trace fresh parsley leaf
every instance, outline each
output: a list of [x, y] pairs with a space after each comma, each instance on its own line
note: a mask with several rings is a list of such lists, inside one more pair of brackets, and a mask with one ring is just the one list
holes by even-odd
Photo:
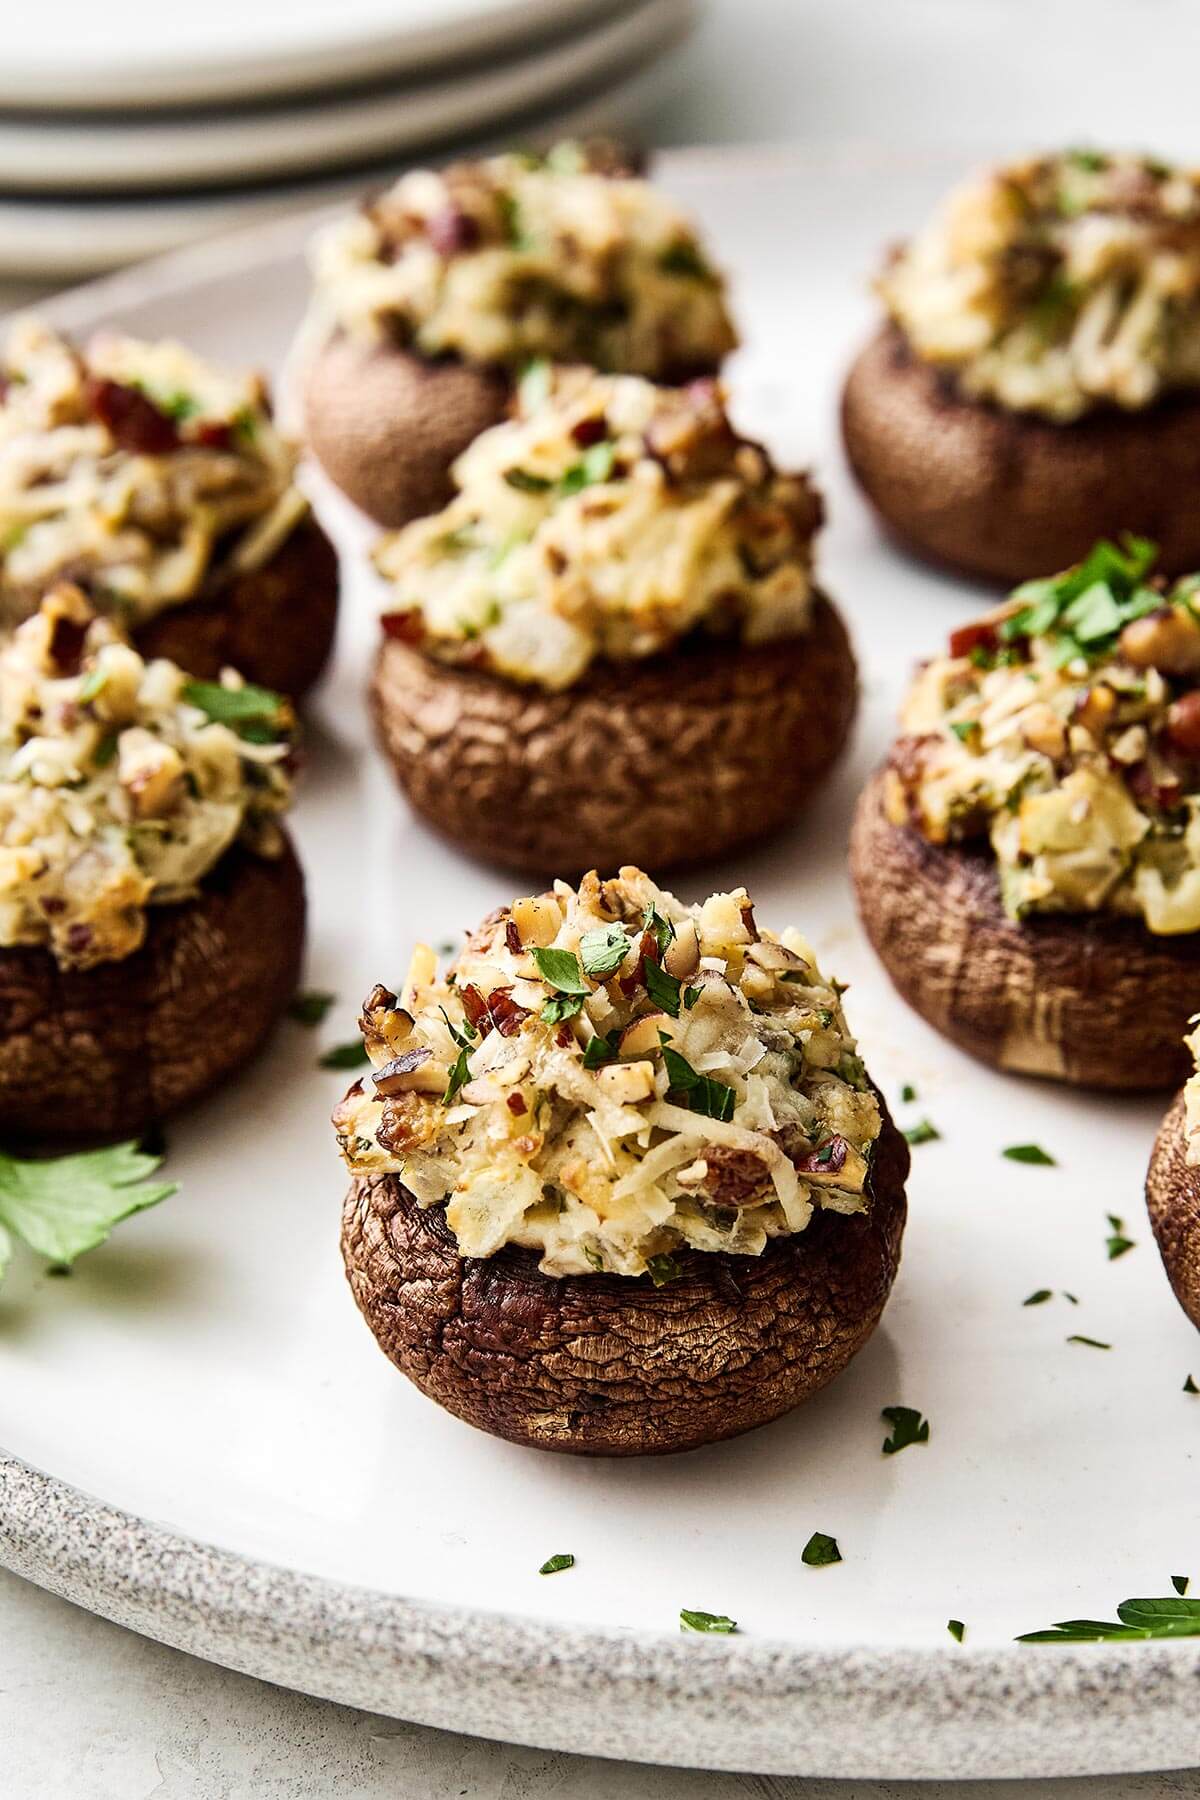
[[815, 1567], [826, 1566], [839, 1563], [843, 1560], [836, 1539], [819, 1531], [812, 1534], [801, 1554], [801, 1559], [804, 1564]]
[[288, 1015], [295, 1021], [307, 1026], [315, 1026], [322, 1022], [338, 997], [332, 992], [316, 990], [305, 990], [297, 993], [293, 998], [288, 1009]]
[[1105, 1242], [1109, 1261], [1117, 1259], [1135, 1246], [1135, 1242], [1124, 1235], [1123, 1219], [1108, 1213], [1107, 1217], [1111, 1230]]
[[726, 1122], [732, 1118], [736, 1102], [734, 1089], [696, 1072], [682, 1055], [673, 1049], [660, 1032], [663, 1043], [663, 1054], [671, 1090], [683, 1096], [691, 1111]]
[[548, 492], [554, 485], [550, 479], [519, 467], [512, 467], [502, 472], [505, 483], [517, 491], [531, 494]]
[[450, 1071], [443, 1100], [444, 1106], [449, 1107], [470, 1077], [468, 1064], [469, 1048], [462, 1047]]
[[905, 1129], [903, 1134], [909, 1145], [914, 1146], [940, 1139], [941, 1135], [939, 1131], [929, 1120], [925, 1119], [912, 1126]]
[[1064, 1621], [1044, 1630], [1021, 1634], [1016, 1641], [1042, 1643], [1061, 1642], [1125, 1641], [1200, 1636], [1200, 1600], [1176, 1597], [1124, 1600], [1117, 1608], [1118, 1622], [1078, 1619]]
[[544, 980], [560, 993], [576, 994], [587, 997], [592, 991], [581, 971], [578, 958], [573, 952], [562, 949], [534, 947], [532, 954], [539, 972]]
[[647, 1258], [647, 1270], [655, 1287], [666, 1285], [680, 1278], [685, 1272], [673, 1256], [660, 1254]]
[[570, 1553], [558, 1553], [548, 1558], [539, 1569], [539, 1574], [544, 1576], [556, 1573], [573, 1567], [575, 1563], [575, 1556]]
[[1001, 1153], [1004, 1158], [1023, 1164], [1046, 1166], [1056, 1166], [1055, 1159], [1040, 1146], [1032, 1143], [1012, 1145], [1003, 1149]]
[[103, 690], [107, 683], [108, 670], [101, 666], [93, 666], [84, 677], [77, 692], [78, 703], [85, 704], [96, 698]]
[[369, 1060], [364, 1044], [360, 1038], [333, 1047], [321, 1055], [318, 1066], [325, 1069], [334, 1069], [347, 1070], [365, 1065]]
[[1199, 1388], [1190, 1373], [1186, 1377], [1182, 1391], [1190, 1395], [1195, 1395], [1200, 1394], [1200, 1386]]
[[1112, 1344], [1081, 1334], [1073, 1334], [1065, 1340], [1069, 1343], [1073, 1343], [1105, 1350], [1111, 1350]]
[[977, 720], [961, 721], [952, 721], [948, 721], [951, 732], [964, 744], [968, 743], [978, 736], [981, 730], [980, 724]]
[[686, 1010], [691, 1010], [695, 1005], [703, 990], [701, 986], [690, 986], [683, 991], [683, 1005]]
[[738, 1630], [736, 1621], [724, 1615], [715, 1615], [707, 1612], [687, 1609], [681, 1609], [679, 1617], [681, 1630], [706, 1633], [732, 1634]]
[[1079, 1303], [1077, 1296], [1066, 1290], [1062, 1290], [1064, 1298], [1073, 1305], [1078, 1305]]
[[564, 496], [571, 496], [593, 485], [601, 484], [609, 479], [613, 469], [615, 458], [615, 445], [609, 440], [603, 440], [588, 447], [578, 462], [568, 467], [557, 484], [559, 493]]
[[540, 1018], [548, 1024], [556, 1024], [578, 1015], [583, 1005], [583, 995], [576, 993], [569, 994], [557, 993], [547, 999], [540, 1010]]
[[1025, 1307], [1043, 1304], [1052, 1298], [1052, 1290], [1042, 1288], [1031, 1293], [1022, 1303]]
[[630, 937], [620, 925], [612, 924], [585, 933], [580, 941], [580, 956], [585, 972], [597, 981], [607, 979], [620, 967], [630, 951]]
[[901, 1088], [900, 1095], [902, 1102], [907, 1103], [913, 1102], [918, 1098], [916, 1086], [906, 1082]]
[[443, 1006], [439, 1008], [450, 1035], [459, 1048], [469, 1053], [474, 1046], [478, 1034], [477, 1029], [470, 1020], [464, 1017], [461, 1027], [456, 1027]]
[[213, 722], [225, 724], [250, 742], [272, 742], [284, 734], [290, 725], [291, 708], [283, 697], [265, 688], [247, 683], [240, 687], [227, 687], [217, 682], [190, 680], [183, 685], [182, 698], [203, 712]]
[[664, 957], [668, 948], [675, 936], [674, 926], [650, 904], [644, 911], [642, 923], [643, 932], [649, 932], [657, 944], [660, 960]]
[[588, 1069], [594, 1069], [615, 1059], [617, 1055], [616, 1045], [611, 1039], [598, 1033], [587, 1044], [583, 1058], [583, 1066]]
[[1186, 1595], [1190, 1582], [1190, 1578], [1186, 1575], [1172, 1575], [1170, 1579], [1177, 1595], [1181, 1596]]
[[892, 1455], [911, 1445], [928, 1442], [930, 1434], [929, 1420], [923, 1419], [919, 1410], [903, 1406], [890, 1406], [882, 1409], [882, 1417], [890, 1423], [893, 1429], [890, 1437], [885, 1440], [882, 1447], [883, 1454]]
[[966, 1627], [962, 1620], [950, 1619], [947, 1623], [947, 1630], [957, 1643], [963, 1643]]
[[663, 969], [660, 963], [648, 956], [643, 963], [645, 983], [648, 995], [657, 1007], [673, 1018], [679, 1018], [681, 998], [680, 982]]
[[0, 1153], [0, 1277], [11, 1255], [14, 1236], [61, 1269], [68, 1269], [79, 1256], [103, 1243], [120, 1220], [165, 1200], [177, 1192], [177, 1183], [150, 1181], [162, 1162], [161, 1156], [145, 1153], [135, 1141], [49, 1159], [24, 1159]]

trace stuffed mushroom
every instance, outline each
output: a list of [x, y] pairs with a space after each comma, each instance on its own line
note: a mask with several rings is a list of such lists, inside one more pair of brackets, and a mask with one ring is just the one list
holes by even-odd
[[1185, 1044], [1193, 1059], [1189, 1078], [1177, 1096], [1159, 1128], [1147, 1172], [1146, 1193], [1149, 1216], [1169, 1280], [1180, 1304], [1193, 1323], [1200, 1329], [1200, 1076], [1195, 1065], [1200, 1056], [1200, 1031], [1192, 1031]]
[[668, 389], [638, 378], [540, 366], [522, 381], [515, 418], [482, 435], [454, 466], [458, 495], [445, 510], [383, 541], [375, 562], [391, 587], [373, 693], [380, 738], [413, 807], [441, 831], [481, 857], [543, 873], [616, 865], [625, 857], [666, 867], [715, 856], [786, 822], [813, 790], [844, 744], [856, 705], [856, 667], [842, 621], [815, 582], [812, 563], [821, 502], [805, 477], [779, 474], [763, 450], [734, 433], [715, 382]]
[[377, 986], [365, 1001], [361, 1022], [372, 1073], [355, 1083], [333, 1116], [339, 1147], [353, 1177], [343, 1214], [342, 1252], [353, 1293], [382, 1350], [421, 1390], [467, 1422], [518, 1443], [571, 1453], [625, 1455], [683, 1450], [742, 1432], [790, 1410], [833, 1379], [873, 1332], [896, 1274], [904, 1217], [908, 1150], [866, 1074], [845, 1020], [838, 985], [825, 977], [803, 937], [760, 930], [744, 888], [687, 907], [629, 866], [613, 879], [588, 876], [515, 901], [486, 918], [445, 976], [428, 948], [418, 947], [399, 995]]
[[321, 235], [314, 246], [315, 295], [300, 354], [307, 436], [336, 485], [380, 523], [392, 527], [439, 508], [451, 497], [450, 466], [475, 436], [504, 417], [516, 375], [530, 359], [545, 358], [673, 382], [716, 371], [736, 342], [722, 287], [687, 217], [608, 145], [562, 143], [541, 157], [513, 153], [409, 174]]
[[1066, 575], [1024, 584], [1005, 605], [952, 634], [947, 652], [922, 667], [902, 711], [904, 733], [860, 800], [851, 837], [851, 868], [866, 929], [899, 991], [929, 1022], [972, 1053], [1003, 1068], [1112, 1090], [1171, 1086], [1183, 1073], [1181, 1042], [1190, 1015], [1200, 1009], [1200, 578], [1151, 579], [1152, 545], [1129, 539], [1122, 549], [1105, 541]]
[[289, 798], [290, 708], [279, 697], [226, 673], [221, 683], [195, 681], [167, 660], [145, 661], [109, 615], [97, 615], [79, 589], [60, 584], [0, 651], [0, 1136], [47, 1144], [133, 1136], [214, 1086], [251, 1057], [294, 993], [302, 949], [305, 907], [302, 874], [279, 820]]
[[893, 535], [921, 555], [1005, 585], [1074, 562], [1102, 532], [1124, 527], [1157, 539], [1164, 568], [1175, 574], [1200, 566], [1200, 517], [1193, 500], [1200, 469], [1200, 172], [1138, 157], [1075, 151], [994, 168], [953, 192], [932, 221], [896, 253], [877, 282], [888, 320], [853, 366], [844, 392], [843, 425], [849, 458], [866, 494]]
[[0, 627], [30, 615], [53, 580], [66, 577], [85, 589], [97, 608], [117, 618], [146, 658], [169, 657], [198, 678], [215, 679], [229, 665], [249, 680], [295, 697], [314, 683], [333, 645], [338, 583], [335, 553], [294, 482], [295, 451], [276, 431], [262, 380], [220, 372], [174, 342], [147, 343], [112, 333], [97, 335], [82, 351], [33, 319], [13, 328], [0, 361]]

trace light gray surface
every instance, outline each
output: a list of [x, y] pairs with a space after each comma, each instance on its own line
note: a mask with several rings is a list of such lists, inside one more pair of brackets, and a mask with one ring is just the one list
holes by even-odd
[[[475, 1742], [292, 1695], [145, 1641], [0, 1572], [0, 1797], [9, 1800], [288, 1800], [450, 1800], [693, 1800], [843, 1800], [880, 1800], [898, 1790], [879, 1786], [658, 1770]], [[1194, 83], [1200, 16], [1189, 0], [1131, 0], [1099, 7], [1086, 0], [907, 0], [899, 7], [868, 0], [711, 0], [700, 33], [670, 69], [654, 74], [644, 113], [659, 142], [864, 138], [991, 146], [1112, 137], [1170, 152], [1197, 154]], [[1004, 1800], [1118, 1800], [1200, 1796], [1200, 1776], [1176, 1775], [1004, 1786]], [[943, 1800], [957, 1789], [922, 1787], [920, 1800]], [[997, 1800], [999, 1784], [975, 1786], [979, 1800]], [[0, 307], [30, 297], [0, 287]]]

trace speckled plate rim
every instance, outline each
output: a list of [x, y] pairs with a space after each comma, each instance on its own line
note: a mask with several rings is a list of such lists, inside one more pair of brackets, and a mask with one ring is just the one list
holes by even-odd
[[[858, 1779], [1084, 1775], [1188, 1766], [1200, 1756], [1200, 1643], [1192, 1641], [979, 1651], [856, 1647], [825, 1649], [746, 1639], [712, 1639], [568, 1626], [479, 1610], [430, 1605], [305, 1575], [204, 1545], [113, 1508], [0, 1452], [0, 1563], [52, 1592], [168, 1645], [307, 1693], [417, 1722], [560, 1750], [698, 1767]], [[871, 1717], [870, 1745], [860, 1735], [864, 1713]], [[885, 1766], [875, 1745], [891, 1743]]]
[[[279, 1685], [406, 1720], [558, 1750], [690, 1767], [857, 1779], [1084, 1776], [1190, 1767], [1200, 1762], [1200, 1640], [991, 1649], [808, 1645], [744, 1637], [711, 1638], [560, 1624], [510, 1614], [426, 1603], [305, 1574], [208, 1545], [116, 1508], [9, 1455], [0, 1446], [0, 1563], [53, 1593], [165, 1644]], [[327, 206], [181, 250], [66, 292], [38, 310], [66, 329], [87, 326], [100, 311], [116, 312], [295, 254]], [[879, 163], [880, 146], [854, 141], [819, 153], [767, 147], [672, 152], [666, 161], [743, 168], [787, 159], [826, 169], [831, 161]], [[887, 152], [889, 161], [945, 161], [945, 151]]]

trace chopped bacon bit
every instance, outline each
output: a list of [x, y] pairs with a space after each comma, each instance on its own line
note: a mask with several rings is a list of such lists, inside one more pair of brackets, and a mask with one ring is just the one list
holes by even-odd
[[381, 625], [385, 637], [412, 644], [419, 643], [424, 635], [424, 624], [420, 609], [412, 608], [384, 613], [381, 618]]
[[823, 1173], [834, 1174], [840, 1171], [845, 1164], [848, 1147], [844, 1137], [834, 1135], [815, 1150], [797, 1160], [795, 1166], [799, 1173]]
[[121, 448], [140, 454], [163, 454], [178, 448], [180, 441], [175, 422], [138, 389], [103, 378], [89, 377], [86, 384], [86, 402], [92, 415], [105, 425]]
[[523, 948], [520, 934], [514, 920], [510, 917], [505, 922], [505, 940], [508, 950], [514, 955], [521, 955]]
[[522, 1024], [530, 1015], [530, 1011], [511, 999], [511, 989], [501, 988], [492, 991], [488, 997], [487, 1006], [495, 1027], [502, 1037], [509, 1038], [516, 1034]]
[[995, 625], [985, 621], [977, 621], [952, 631], [949, 641], [949, 652], [952, 657], [960, 657], [969, 656], [974, 649], [981, 647], [993, 651], [999, 644]]
[[524, 1098], [518, 1091], [509, 1093], [506, 1102], [509, 1110], [516, 1116], [524, 1115], [528, 1109]]
[[493, 1025], [487, 1002], [477, 987], [468, 983], [460, 989], [464, 1010], [469, 1021], [479, 1032], [482, 1038], [487, 1036]]

